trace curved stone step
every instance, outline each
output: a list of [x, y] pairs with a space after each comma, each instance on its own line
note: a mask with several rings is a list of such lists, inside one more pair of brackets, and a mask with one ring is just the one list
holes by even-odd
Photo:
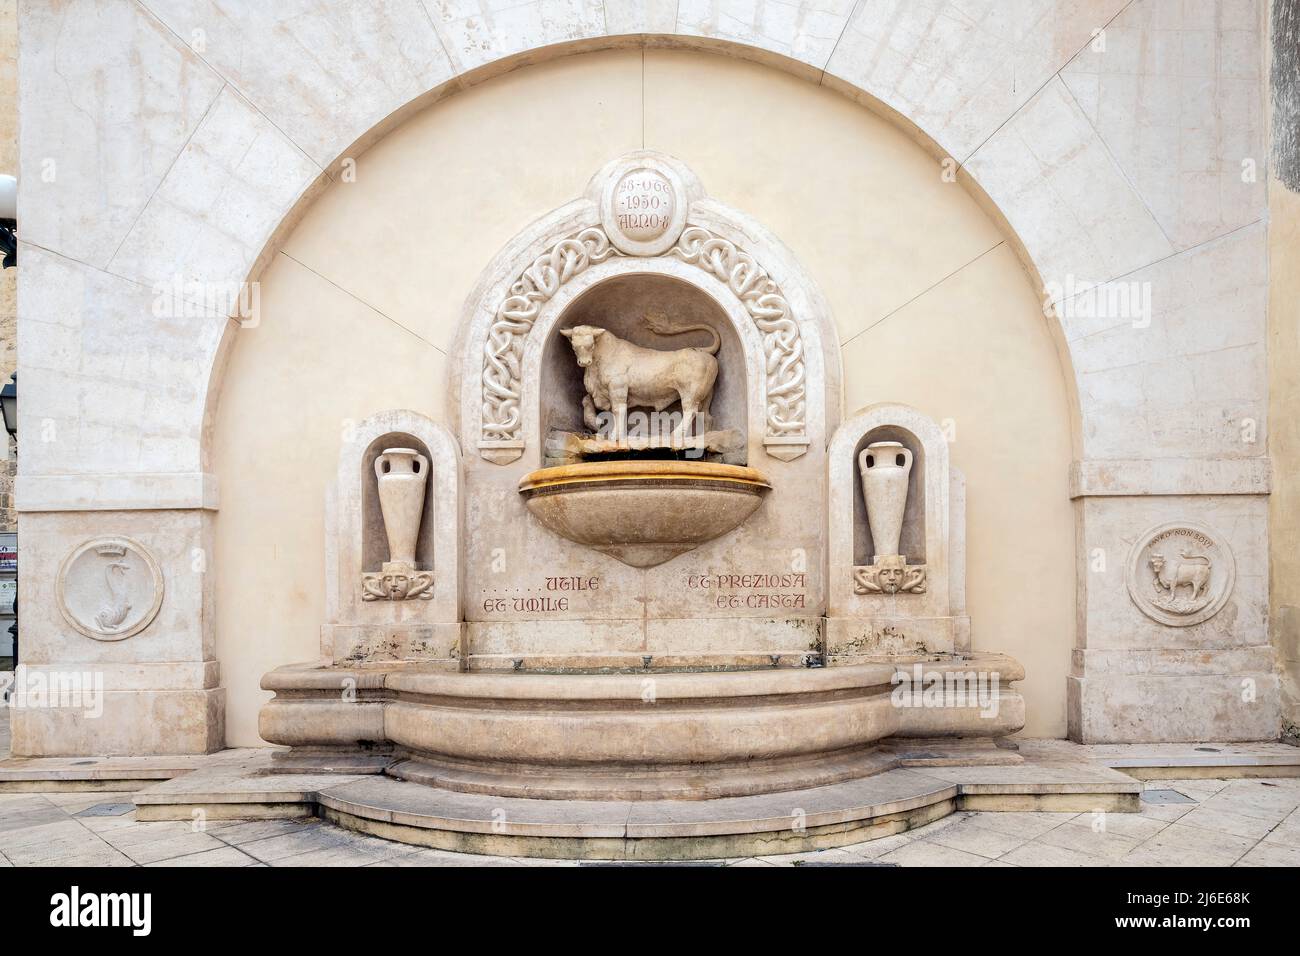
[[798, 852], [863, 842], [923, 825], [961, 808], [1135, 811], [1142, 784], [1120, 773], [1083, 763], [893, 770], [826, 786], [757, 795], [695, 800], [555, 800], [467, 793], [380, 776], [270, 773], [268, 759], [237, 766], [198, 771], [137, 793], [138, 820], [193, 819], [196, 812], [218, 819], [317, 815], [342, 826], [401, 842], [475, 854], [583, 859], [702, 859]]
[[893, 770], [872, 777], [808, 790], [707, 800], [601, 801], [537, 800], [455, 792], [376, 776], [328, 788], [318, 793], [320, 815], [334, 823], [385, 838], [443, 849], [483, 854], [591, 859], [697, 859], [791, 852], [844, 845], [889, 835], [936, 820], [956, 809], [958, 787], [913, 771]]

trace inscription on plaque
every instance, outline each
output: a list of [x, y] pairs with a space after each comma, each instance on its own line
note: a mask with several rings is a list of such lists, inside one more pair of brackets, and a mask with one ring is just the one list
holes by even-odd
[[641, 242], [653, 240], [664, 234], [671, 223], [675, 206], [674, 190], [666, 177], [654, 170], [638, 169], [628, 173], [619, 181], [614, 194], [614, 218], [618, 228], [628, 239]]
[[803, 573], [756, 573], [714, 573], [689, 575], [686, 582], [689, 590], [708, 591], [713, 604], [720, 609], [802, 609], [806, 607], [807, 574]]
[[528, 616], [567, 612], [578, 607], [576, 599], [585, 592], [598, 592], [601, 587], [601, 579], [597, 576], [580, 576], [546, 576], [537, 585], [520, 592], [505, 594], [498, 593], [485, 596], [482, 603], [483, 611], [488, 614], [515, 614]]

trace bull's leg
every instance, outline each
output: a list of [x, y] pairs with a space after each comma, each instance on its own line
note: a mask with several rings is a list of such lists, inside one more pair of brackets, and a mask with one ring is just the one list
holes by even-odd
[[590, 396], [584, 396], [583, 401], [583, 421], [587, 428], [594, 434], [598, 432], [600, 422], [596, 410], [595, 405]]
[[681, 398], [682, 410], [682, 419], [678, 426], [673, 433], [672, 442], [675, 446], [681, 444], [690, 433], [690, 430], [698, 411], [698, 402], [691, 396], [683, 394]]
[[612, 387], [610, 391], [611, 408], [615, 416], [614, 439], [622, 444], [627, 442], [627, 412], [628, 390], [626, 386], [620, 388]]
[[701, 399], [696, 416], [700, 423], [700, 430], [701, 434], [705, 433], [713, 429], [713, 418], [711, 412], [711, 406], [713, 395], [711, 390]]

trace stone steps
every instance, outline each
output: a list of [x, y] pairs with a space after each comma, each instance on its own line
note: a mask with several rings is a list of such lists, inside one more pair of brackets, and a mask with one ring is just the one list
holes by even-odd
[[255, 819], [317, 815], [344, 827], [411, 844], [481, 854], [587, 859], [698, 859], [796, 852], [858, 843], [915, 828], [958, 810], [1136, 811], [1144, 779], [1156, 773], [1172, 778], [1300, 775], [1300, 749], [1275, 743], [1081, 746], [1062, 740], [1021, 740], [1019, 765], [905, 766], [830, 785], [759, 795], [696, 800], [595, 800], [537, 799], [462, 792], [361, 772], [307, 773], [283, 772], [270, 748], [230, 750], [209, 756], [14, 758], [0, 762], [0, 790], [134, 790], [139, 820]]
[[1014, 766], [901, 768], [826, 786], [757, 795], [696, 800], [547, 800], [462, 792], [374, 775], [273, 773], [268, 757], [242, 764], [197, 771], [136, 793], [139, 820], [231, 819], [318, 815], [338, 825], [400, 842], [476, 854], [583, 859], [702, 859], [805, 851], [868, 841], [920, 826], [960, 809], [1136, 812], [1142, 785], [1131, 777], [1084, 760], [1027, 762]]

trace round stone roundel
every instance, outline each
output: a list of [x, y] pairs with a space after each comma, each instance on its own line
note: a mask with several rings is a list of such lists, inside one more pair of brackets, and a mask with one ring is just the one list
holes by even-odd
[[619, 180], [614, 190], [613, 203], [614, 220], [620, 232], [629, 239], [638, 242], [650, 242], [662, 236], [671, 226], [676, 202], [673, 186], [663, 174], [653, 169], [641, 168], [626, 172]]
[[1127, 585], [1132, 599], [1141, 611], [1154, 620], [1170, 626], [1189, 626], [1208, 620], [1224, 606], [1235, 584], [1235, 561], [1227, 546], [1218, 535], [1209, 529], [1196, 524], [1176, 522], [1153, 527], [1139, 537], [1130, 553], [1127, 571]]
[[601, 223], [611, 243], [621, 252], [628, 256], [654, 257], [666, 253], [677, 241], [686, 225], [690, 201], [681, 179], [669, 165], [656, 159], [639, 157], [623, 162], [610, 171], [601, 191]]
[[102, 641], [118, 641], [133, 636], [146, 628], [156, 618], [163, 596], [163, 580], [157, 561], [142, 545], [127, 537], [112, 536], [91, 539], [73, 550], [62, 563], [57, 581], [58, 603], [64, 619], [83, 636]]

